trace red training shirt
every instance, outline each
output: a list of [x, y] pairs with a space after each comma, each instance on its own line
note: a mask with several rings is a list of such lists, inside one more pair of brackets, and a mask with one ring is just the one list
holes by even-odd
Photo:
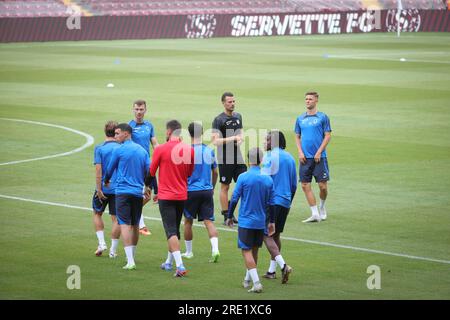
[[179, 138], [172, 138], [167, 142], [155, 148], [152, 158], [150, 168], [150, 175], [154, 177], [159, 167], [158, 184], [158, 199], [165, 200], [187, 200], [187, 180], [194, 170], [194, 150], [191, 146], [181, 142]]

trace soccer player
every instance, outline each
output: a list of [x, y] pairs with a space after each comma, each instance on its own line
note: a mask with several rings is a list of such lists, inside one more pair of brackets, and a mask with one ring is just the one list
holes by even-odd
[[[233, 221], [232, 216], [238, 201], [242, 199], [239, 211], [238, 240], [238, 246], [241, 250], [247, 270], [243, 283], [244, 288], [248, 289], [250, 286], [250, 281], [253, 281], [253, 287], [248, 292], [260, 293], [264, 289], [258, 277], [257, 268], [258, 249], [262, 246], [265, 231], [271, 237], [275, 230], [273, 210], [271, 210], [270, 205], [273, 201], [273, 180], [267, 175], [261, 174], [260, 165], [263, 156], [262, 151], [258, 148], [252, 148], [248, 154], [248, 159], [250, 168], [248, 172], [241, 174], [238, 179], [230, 202], [230, 206], [226, 222], [228, 226], [233, 227]], [[270, 212], [269, 224], [266, 225], [267, 213]]]
[[274, 193], [272, 207], [275, 217], [275, 233], [271, 236], [265, 235], [264, 242], [271, 255], [271, 259], [269, 269], [263, 277], [270, 279], [276, 279], [276, 269], [277, 265], [282, 269], [282, 284], [287, 283], [289, 276], [293, 269], [286, 264], [281, 254], [281, 244], [280, 235], [283, 231], [289, 213], [290, 207], [297, 189], [297, 181], [296, 164], [294, 159], [289, 153], [285, 151], [286, 145], [286, 140], [284, 134], [276, 129], [268, 133], [266, 137], [265, 148], [267, 152], [263, 159], [262, 168], [262, 172], [268, 175], [272, 178], [274, 185]]
[[[130, 121], [129, 124], [133, 130], [132, 136], [132, 140], [136, 143], [142, 146], [148, 153], [150, 158], [150, 143], [154, 149], [158, 144], [157, 138], [155, 136], [154, 127], [150, 121], [143, 119], [147, 111], [146, 100], [136, 100], [133, 104], [133, 111], [135, 119]], [[145, 235], [150, 235], [151, 233], [145, 224], [143, 214], [141, 217], [139, 224], [139, 230], [140, 234]], [[153, 202], [156, 203], [158, 198], [157, 194], [158, 194], [157, 182], [155, 178], [151, 187], [154, 192]], [[144, 206], [151, 199], [146, 197], [144, 199]]]
[[184, 235], [186, 248], [186, 252], [181, 256], [189, 259], [193, 257], [192, 245], [193, 237], [193, 233], [192, 229], [193, 219], [198, 218], [198, 221], [203, 221], [208, 233], [210, 239], [212, 250], [212, 255], [210, 261], [216, 263], [220, 257], [220, 253], [218, 247], [218, 234], [214, 224], [214, 204], [213, 195], [218, 176], [217, 167], [214, 151], [202, 143], [203, 126], [199, 123], [193, 122], [189, 124], [188, 129], [194, 150], [195, 158], [195, 165], [193, 173], [188, 179], [188, 198], [185, 203], [184, 212]]
[[112, 221], [111, 244], [110, 252], [109, 254], [110, 258], [115, 258], [120, 235], [120, 228], [118, 225], [116, 217], [115, 198], [115, 183], [116, 177], [115, 170], [111, 178], [111, 182], [109, 187], [103, 186], [106, 169], [110, 160], [113, 150], [121, 145], [115, 141], [115, 129], [118, 123], [114, 121], [108, 121], [105, 125], [104, 129], [105, 135], [105, 141], [94, 148], [94, 161], [96, 176], [96, 189], [93, 196], [92, 205], [94, 213], [93, 220], [98, 240], [98, 247], [94, 254], [97, 256], [101, 256], [103, 252], [108, 249], [104, 237], [104, 224], [102, 219], [102, 215], [108, 205], [109, 211]]
[[[297, 119], [295, 125], [296, 141], [300, 163], [299, 173], [301, 185], [312, 213], [311, 217], [308, 218], [302, 222], [319, 222], [327, 219], [327, 213], [325, 207], [325, 202], [328, 194], [327, 187], [327, 182], [329, 179], [329, 170], [327, 160], [326, 148], [331, 138], [331, 128], [328, 116], [324, 113], [318, 111], [317, 106], [319, 96], [317, 92], [307, 92], [305, 96], [306, 112], [300, 115]], [[318, 208], [316, 203], [316, 199], [311, 187], [312, 175], [319, 186], [320, 192], [320, 207]]]
[[[239, 175], [247, 170], [247, 169], [240, 150], [240, 144], [244, 141], [242, 129], [243, 130], [242, 117], [239, 113], [234, 112], [235, 106], [235, 100], [234, 95], [230, 92], [224, 92], [221, 98], [222, 103], [224, 107], [224, 111], [215, 118], [212, 124], [213, 133], [212, 134], [212, 143], [217, 146], [219, 167], [219, 171], [221, 187], [220, 194], [220, 200], [223, 216], [224, 214], [224, 225], [226, 219], [229, 206], [228, 195], [230, 185], [232, 180], [236, 182]], [[233, 215], [234, 224], [238, 222]]]
[[173, 276], [180, 277], [185, 276], [187, 272], [182, 260], [179, 241], [180, 237], [180, 225], [182, 218], [185, 200], [187, 199], [187, 183], [188, 177], [192, 174], [194, 167], [194, 149], [190, 146], [180, 141], [181, 125], [179, 121], [175, 120], [171, 120], [166, 125], [166, 138], [167, 142], [155, 149], [150, 169], [150, 175], [146, 182], [146, 186], [150, 185], [155, 177], [157, 171], [159, 168], [159, 189], [158, 198], [159, 208], [168, 243], [168, 254], [166, 262], [161, 265], [161, 269], [169, 271], [172, 269], [172, 259], [174, 259], [176, 264], [176, 272]]
[[117, 169], [116, 190], [116, 210], [118, 222], [120, 226], [122, 239], [127, 259], [127, 264], [122, 268], [128, 270], [132, 270], [136, 269], [135, 259], [135, 252], [139, 237], [139, 221], [142, 213], [143, 201], [143, 196], [142, 191], [144, 187], [144, 181], [148, 173], [150, 162], [148, 154], [142, 147], [131, 140], [132, 129], [127, 123], [120, 123], [115, 130], [115, 139], [122, 145], [113, 151], [110, 162], [107, 168], [105, 176], [105, 185], [108, 186], [113, 172]]

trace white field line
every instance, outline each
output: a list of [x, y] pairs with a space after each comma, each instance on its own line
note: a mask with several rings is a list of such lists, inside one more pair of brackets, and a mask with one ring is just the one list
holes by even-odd
[[[303, 239], [291, 237], [281, 237], [282, 239], [287, 240], [319, 245], [351, 250], [385, 255], [425, 261], [446, 264], [450, 264], [450, 261], [432, 258], [416, 256], [406, 254], [396, 253], [384, 251], [351, 246], [332, 243]], [[92, 208], [71, 205], [37, 200], [23, 198], [19, 197], [11, 196], [0, 194], [0, 198], [12, 200], [22, 201], [46, 205], [89, 211], [92, 211]], [[219, 230], [229, 232], [237, 232], [237, 230], [229, 228], [215, 227]], [[161, 218], [149, 217], [144, 216], [144, 218], [150, 220], [161, 221]], [[194, 226], [200, 227], [204, 228], [204, 224], [194, 224]]]
[[65, 130], [82, 136], [86, 138], [86, 142], [82, 146], [67, 152], [46, 156], [35, 158], [8, 162], [0, 163], [0, 166], [15, 164], [34, 161], [42, 160], [59, 157], [70, 155], [81, 151], [92, 145], [94, 142], [94, 138], [90, 135], [86, 133], [70, 128], [58, 125], [40, 122], [26, 120], [16, 119], [4, 118], [0, 118], [0, 120], [19, 122], [52, 127], [53, 127]]

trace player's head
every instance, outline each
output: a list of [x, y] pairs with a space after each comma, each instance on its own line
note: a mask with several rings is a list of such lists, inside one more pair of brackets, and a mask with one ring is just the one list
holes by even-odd
[[132, 128], [126, 123], [119, 123], [115, 129], [115, 138], [117, 142], [121, 143], [125, 141], [126, 140], [131, 139], [132, 133]]
[[177, 120], [171, 120], [166, 123], [166, 138], [167, 142], [169, 140], [171, 136], [175, 136], [179, 137], [181, 134], [181, 127], [182, 129], [181, 123]]
[[221, 99], [222, 103], [224, 106], [225, 110], [229, 112], [233, 112], [235, 107], [235, 99], [233, 93], [229, 92], [225, 92], [224, 94], [223, 92]]
[[200, 139], [203, 133], [203, 128], [201, 124], [197, 122], [191, 122], [188, 127], [188, 130], [191, 137], [191, 138]]
[[142, 122], [145, 114], [147, 110], [146, 101], [144, 100], [135, 100], [133, 104], [133, 111], [137, 122]]
[[313, 91], [310, 91], [305, 93], [305, 102], [306, 108], [310, 110], [314, 109], [317, 105], [319, 97], [319, 95], [318, 93]]
[[105, 136], [110, 138], [114, 138], [115, 136], [115, 130], [118, 125], [119, 124], [115, 121], [109, 121], [105, 124], [104, 128]]
[[257, 147], [250, 149], [248, 153], [248, 161], [251, 166], [259, 166], [262, 160], [263, 156], [263, 152]]
[[284, 135], [281, 131], [277, 130], [273, 130], [269, 131], [266, 137], [265, 147], [268, 151], [278, 147], [284, 150], [286, 147], [286, 140]]

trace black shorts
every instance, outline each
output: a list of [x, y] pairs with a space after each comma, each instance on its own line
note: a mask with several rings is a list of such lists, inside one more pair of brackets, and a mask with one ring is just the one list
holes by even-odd
[[200, 221], [207, 220], [214, 221], [214, 209], [213, 190], [203, 190], [199, 191], [192, 191], [188, 192], [188, 198], [184, 205], [184, 216], [188, 219], [192, 220], [197, 218], [199, 222]]
[[180, 239], [180, 224], [182, 219], [185, 201], [173, 200], [163, 200], [159, 199], [158, 201], [160, 213], [165, 231], [167, 239], [175, 235]]
[[284, 228], [290, 209], [279, 205], [274, 205], [275, 217], [275, 233], [282, 233], [284, 230]]
[[256, 247], [260, 248], [262, 245], [264, 237], [264, 229], [250, 229], [239, 227], [238, 228], [238, 248], [245, 250], [250, 250], [254, 247]]
[[116, 215], [115, 196], [114, 194], [103, 194], [108, 198], [104, 200], [100, 200], [98, 196], [97, 191], [95, 191], [93, 195], [92, 203], [92, 207], [95, 212], [98, 213], [103, 213], [108, 205], [110, 215]]
[[138, 225], [141, 217], [143, 204], [143, 197], [137, 197], [133, 195], [125, 194], [121, 194], [116, 196], [116, 208], [117, 218], [119, 225], [134, 225], [132, 226]]
[[327, 158], [321, 158], [320, 162], [318, 163], [315, 162], [314, 158], [307, 158], [305, 164], [300, 163], [299, 172], [299, 181], [305, 183], [310, 183], [312, 180], [312, 176], [314, 176], [316, 182], [323, 182], [329, 180], [329, 170], [327, 160]]
[[247, 171], [247, 168], [245, 164], [220, 164], [218, 165], [219, 169], [220, 183], [229, 185], [232, 181], [232, 180], [237, 181], [239, 175]]

